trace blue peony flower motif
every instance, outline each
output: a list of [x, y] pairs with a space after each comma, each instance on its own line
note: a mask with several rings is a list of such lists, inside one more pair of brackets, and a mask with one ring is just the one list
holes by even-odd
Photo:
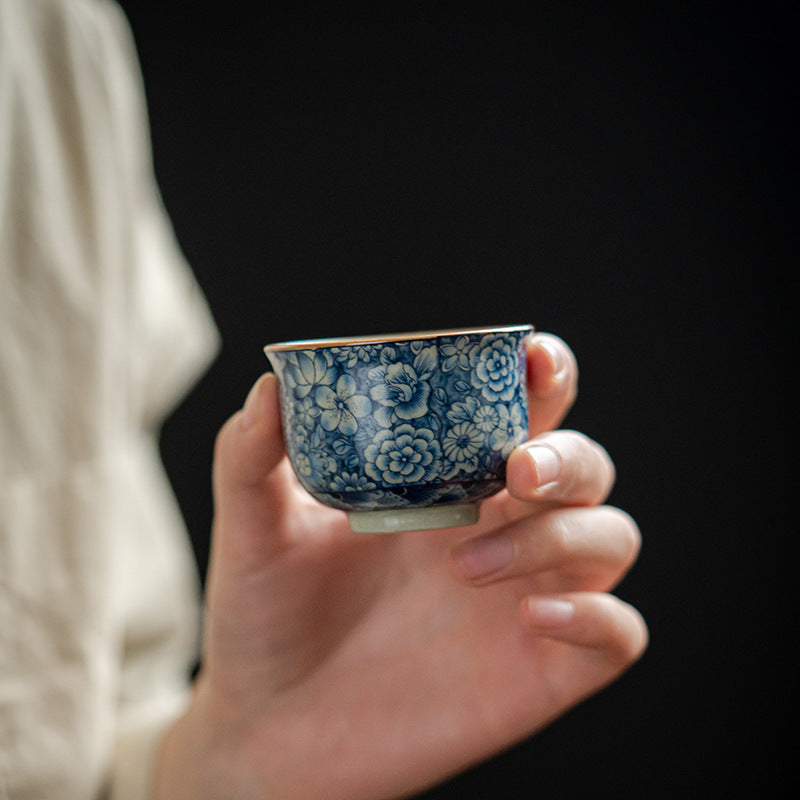
[[441, 367], [443, 372], [449, 372], [456, 368], [467, 371], [470, 365], [470, 353], [475, 345], [470, 343], [469, 337], [461, 336], [456, 339], [452, 342], [443, 343], [440, 347], [442, 358]]
[[320, 424], [327, 431], [337, 430], [348, 437], [354, 435], [358, 428], [357, 418], [361, 418], [369, 414], [372, 409], [372, 403], [366, 396], [356, 394], [357, 385], [355, 379], [349, 375], [341, 375], [337, 381], [335, 391], [329, 386], [319, 386], [315, 393], [315, 400], [318, 407], [322, 410], [320, 416]]
[[296, 354], [296, 359], [288, 363], [285, 373], [293, 388], [294, 394], [297, 399], [302, 399], [309, 395], [313, 389], [319, 386], [329, 386], [333, 384], [336, 378], [336, 371], [330, 360], [323, 351], [312, 353], [301, 351]]
[[442, 446], [445, 457], [452, 463], [455, 470], [470, 473], [474, 472], [478, 466], [478, 456], [484, 444], [485, 436], [475, 424], [470, 422], [458, 422], [448, 430], [443, 439]]
[[370, 389], [370, 396], [381, 405], [373, 414], [382, 427], [388, 427], [400, 420], [407, 421], [420, 418], [426, 415], [429, 409], [428, 402], [431, 391], [430, 379], [437, 365], [437, 353], [435, 347], [428, 347], [417, 354], [412, 365], [403, 362], [383, 365], [374, 369], [369, 376], [383, 381]]
[[516, 347], [511, 340], [503, 336], [487, 335], [475, 348], [471, 355], [474, 372], [472, 379], [473, 386], [481, 391], [483, 397], [491, 402], [508, 401], [513, 398], [518, 367], [518, 355]]
[[441, 466], [441, 447], [434, 434], [430, 429], [424, 428], [417, 429], [409, 424], [402, 424], [395, 429], [379, 431], [365, 451], [365, 471], [369, 477], [384, 484], [394, 485], [422, 483], [430, 480], [438, 474]]
[[525, 434], [524, 421], [524, 411], [519, 403], [513, 405], [510, 409], [504, 405], [497, 406], [498, 416], [498, 425], [491, 435], [489, 440], [492, 449], [501, 451], [503, 457], [508, 457], [513, 449], [524, 441]]

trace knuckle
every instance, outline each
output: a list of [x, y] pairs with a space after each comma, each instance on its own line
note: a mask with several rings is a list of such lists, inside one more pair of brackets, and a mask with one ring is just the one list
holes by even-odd
[[619, 658], [624, 666], [628, 667], [640, 659], [647, 647], [649, 639], [647, 627], [639, 612], [626, 604], [625, 608], [628, 615], [628, 623], [625, 627], [625, 634], [619, 637], [618, 646]]
[[571, 456], [579, 456], [585, 449], [586, 443], [590, 441], [586, 435], [579, 431], [571, 429], [564, 429], [552, 434], [562, 440], [562, 449]]
[[641, 532], [635, 520], [626, 512], [617, 508], [609, 508], [615, 519], [615, 527], [617, 535], [624, 547], [627, 556], [626, 561], [631, 564], [638, 555], [641, 548]]
[[626, 668], [638, 660], [646, 649], [648, 642], [648, 635], [647, 628], [639, 612], [631, 606], [610, 595], [605, 595], [601, 602], [605, 630], [604, 634], [605, 647], [609, 655], [621, 670]]
[[551, 512], [546, 519], [548, 562], [557, 564], [565, 562], [571, 558], [575, 547], [575, 538], [574, 525], [570, 525], [570, 514]]
[[613, 466], [612, 460], [606, 448], [587, 435], [579, 431], [573, 430], [567, 430], [563, 432], [574, 456], [579, 459], [585, 459], [590, 458], [596, 461], [601, 461]]
[[602, 469], [605, 473], [606, 479], [606, 483], [609, 489], [613, 486], [616, 480], [616, 468], [614, 463], [606, 448], [596, 442], [592, 441], [592, 445], [596, 457], [599, 461]]
[[607, 449], [596, 441], [584, 435], [581, 442], [581, 456], [587, 473], [592, 473], [601, 480], [605, 491], [609, 491], [616, 481], [616, 469], [613, 461]]
[[[572, 463], [576, 471], [585, 478], [597, 474], [598, 470], [604, 475], [607, 481], [614, 479], [616, 470], [613, 462], [606, 448], [583, 433], [573, 430], [559, 431], [562, 440], [559, 447], [566, 461]], [[558, 446], [558, 442], [554, 443]]]
[[615, 507], [609, 506], [601, 506], [593, 510], [598, 514], [597, 521], [597, 529], [603, 531], [605, 560], [612, 562], [617, 570], [627, 571], [637, 558], [641, 545], [641, 536], [638, 526], [629, 514]]

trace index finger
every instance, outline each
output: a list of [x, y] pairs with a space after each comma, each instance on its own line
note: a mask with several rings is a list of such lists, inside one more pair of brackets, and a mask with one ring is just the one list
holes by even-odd
[[529, 420], [529, 434], [531, 438], [541, 433], [556, 429], [570, 410], [577, 396], [578, 378], [578, 367], [574, 354], [562, 339], [550, 333], [536, 333], [530, 337], [527, 348], [527, 365]]

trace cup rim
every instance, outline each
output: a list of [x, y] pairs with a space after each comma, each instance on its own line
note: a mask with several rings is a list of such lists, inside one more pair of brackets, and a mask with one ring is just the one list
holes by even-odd
[[322, 349], [334, 347], [358, 346], [372, 344], [386, 344], [410, 341], [480, 334], [498, 334], [527, 331], [533, 333], [534, 327], [530, 324], [517, 324], [519, 325], [485, 326], [431, 330], [425, 330], [400, 333], [378, 334], [348, 337], [326, 338], [302, 340], [295, 340], [273, 343], [265, 346], [263, 351], [267, 354], [277, 352], [314, 349]]

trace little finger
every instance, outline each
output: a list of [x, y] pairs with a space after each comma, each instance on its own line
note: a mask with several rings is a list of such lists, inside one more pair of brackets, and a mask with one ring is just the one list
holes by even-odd
[[520, 616], [524, 625], [536, 634], [575, 646], [585, 651], [583, 658], [571, 657], [561, 650], [557, 656], [562, 661], [555, 672], [565, 692], [564, 700], [578, 700], [608, 683], [640, 658], [647, 646], [649, 637], [647, 626], [642, 617], [635, 608], [612, 595], [592, 592], [582, 592], [550, 596], [530, 595], [520, 603]]

